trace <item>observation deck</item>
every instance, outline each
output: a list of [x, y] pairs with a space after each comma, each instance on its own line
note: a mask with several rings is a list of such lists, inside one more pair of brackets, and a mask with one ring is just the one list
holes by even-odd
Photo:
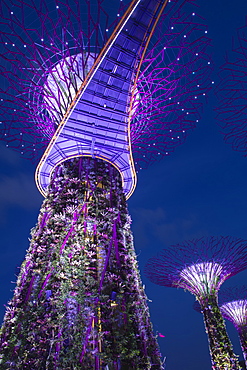
[[132, 156], [130, 134], [130, 128], [136, 84], [142, 61], [151, 36], [168, 0], [133, 0], [129, 7], [94, 63], [64, 116], [41, 159], [36, 171], [36, 183], [41, 193], [45, 196], [52, 172], [56, 166], [69, 159], [76, 157], [85, 156], [102, 159], [109, 162], [119, 170], [121, 177], [126, 198], [130, 197], [136, 187], [136, 175]]

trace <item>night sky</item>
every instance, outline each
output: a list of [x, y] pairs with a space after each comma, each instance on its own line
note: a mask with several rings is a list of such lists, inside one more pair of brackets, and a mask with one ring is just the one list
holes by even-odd
[[[133, 220], [132, 226], [141, 273], [147, 260], [163, 248], [190, 239], [210, 235], [227, 235], [247, 239], [247, 159], [224, 143], [222, 135], [216, 121], [214, 109], [218, 106], [213, 90], [208, 96], [202, 117], [197, 128], [193, 131], [184, 144], [177, 148], [173, 154], [161, 161], [153, 164], [146, 170], [140, 171], [136, 190], [128, 202], [129, 210]], [[35, 225], [42, 200], [34, 181], [35, 166], [9, 149], [2, 143], [0, 147], [0, 225], [1, 233], [0, 256], [0, 313], [2, 319], [4, 312], [4, 305], [11, 297], [17, 272], [27, 250], [30, 229]], [[193, 310], [194, 297], [189, 293], [179, 289], [156, 286], [143, 277], [147, 295], [150, 300], [150, 308], [154, 331], [163, 335], [159, 340], [162, 356], [166, 358], [166, 370], [210, 370], [211, 366], [206, 336], [202, 316]], [[226, 53], [232, 50], [232, 40], [237, 28], [245, 24], [247, 12], [247, 0], [224, 1], [220, 0], [197, 0], [199, 7], [194, 9], [204, 18], [209, 30], [208, 35], [212, 40], [215, 71], [212, 78], [216, 87], [219, 80], [217, 75], [219, 67], [223, 64]], [[228, 280], [223, 286], [247, 284], [247, 270]], [[242, 358], [237, 336], [233, 325], [227, 322], [227, 328], [237, 354]]]

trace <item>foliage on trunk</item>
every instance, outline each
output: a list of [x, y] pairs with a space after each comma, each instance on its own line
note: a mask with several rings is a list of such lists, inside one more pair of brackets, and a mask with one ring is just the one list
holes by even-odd
[[9, 303], [2, 328], [0, 358], [2, 369], [55, 369], [59, 370], [74, 369], [104, 369], [107, 364], [109, 369], [161, 369], [160, 355], [150, 322], [146, 298], [140, 280], [130, 227], [131, 220], [128, 213], [119, 173], [113, 166], [100, 160], [87, 158], [78, 158], [66, 162], [58, 167], [53, 174], [48, 194], [42, 205], [37, 225], [31, 232], [32, 237], [30, 247], [21, 268], [13, 298]]

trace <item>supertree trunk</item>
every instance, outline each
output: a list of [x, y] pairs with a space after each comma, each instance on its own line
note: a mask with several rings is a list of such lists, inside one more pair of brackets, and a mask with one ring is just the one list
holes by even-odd
[[200, 300], [200, 302], [204, 318], [205, 326], [208, 337], [210, 351], [211, 355], [212, 363], [212, 369], [217, 370], [236, 370], [241, 369], [237, 358], [233, 351], [231, 343], [228, 336], [223, 318], [217, 302], [217, 298], [213, 295], [211, 295], [206, 298]]
[[237, 329], [240, 342], [246, 367], [247, 369], [247, 329], [246, 325], [244, 326], [238, 326]]
[[32, 231], [31, 244], [21, 268], [13, 298], [6, 312], [1, 335], [1, 369], [57, 369], [61, 370], [72, 369], [105, 369], [107, 365], [109, 370], [161, 369], [160, 355], [149, 318], [147, 303], [140, 280], [130, 227], [130, 217], [128, 213], [119, 173], [112, 165], [97, 159], [87, 158], [78, 158], [66, 162], [56, 168], [53, 174], [47, 197], [42, 205], [37, 225]]

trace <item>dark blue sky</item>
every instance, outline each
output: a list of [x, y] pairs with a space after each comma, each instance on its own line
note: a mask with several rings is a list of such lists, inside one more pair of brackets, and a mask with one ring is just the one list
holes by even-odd
[[[133, 228], [135, 244], [141, 271], [148, 259], [161, 249], [188, 239], [209, 235], [229, 235], [247, 239], [247, 160], [224, 143], [219, 127], [216, 125], [214, 109], [218, 104], [213, 92], [208, 95], [208, 102], [204, 109], [203, 117], [198, 126], [183, 145], [177, 148], [172, 155], [142, 171], [138, 175], [138, 184], [135, 192], [129, 201], [129, 210], [133, 220]], [[12, 295], [10, 291], [15, 286], [9, 282], [16, 280], [15, 275], [28, 247], [29, 229], [35, 225], [42, 199], [35, 186], [34, 177], [35, 167], [29, 162], [2, 145], [0, 149], [0, 226], [1, 232], [0, 255], [0, 308], [2, 317], [4, 310], [3, 306]], [[143, 278], [150, 303], [151, 316], [155, 331], [162, 333], [166, 337], [159, 339], [162, 354], [167, 357], [167, 370], [210, 370], [211, 366], [208, 351], [207, 340], [201, 315], [192, 310], [193, 296], [181, 289], [175, 289], [156, 286]], [[220, 0], [198, 0], [199, 9], [194, 10], [204, 17], [209, 29], [208, 36], [212, 38], [215, 69], [213, 79], [217, 85], [217, 69], [224, 61], [225, 52], [232, 49], [232, 38], [237, 28], [244, 25], [247, 12], [247, 0], [224, 1]], [[228, 281], [223, 286], [247, 284], [247, 270]], [[241, 353], [234, 327], [229, 323], [228, 328], [236, 353]]]

